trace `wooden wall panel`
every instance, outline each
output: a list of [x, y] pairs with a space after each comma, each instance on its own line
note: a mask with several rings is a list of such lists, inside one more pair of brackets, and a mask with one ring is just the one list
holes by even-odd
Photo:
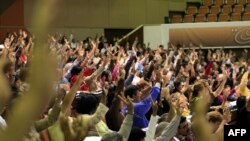
[[0, 16], [0, 44], [2, 44], [5, 37], [8, 32], [11, 32], [18, 31], [19, 28], [24, 28], [24, 0], [15, 0], [15, 2], [5, 9], [3, 13]]
[[13, 4], [4, 11], [2, 15], [0, 15], [1, 21], [1, 26], [23, 26], [24, 24], [24, 1], [22, 0], [16, 0]]

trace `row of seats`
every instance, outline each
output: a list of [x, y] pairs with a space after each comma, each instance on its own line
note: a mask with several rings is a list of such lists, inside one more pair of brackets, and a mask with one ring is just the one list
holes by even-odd
[[199, 10], [197, 7], [192, 6], [187, 8], [186, 13], [187, 15], [204, 14], [209, 14], [207, 13], [213, 14], [217, 14], [221, 13], [228, 14], [233, 12], [235, 13], [250, 12], [250, 4], [249, 4], [245, 6], [243, 5], [235, 5], [233, 6], [229, 5], [217, 6], [219, 5], [214, 5], [209, 8], [208, 6], [200, 6]]
[[202, 5], [207, 6], [216, 5], [220, 6], [225, 4], [229, 5], [233, 5], [237, 4], [244, 5], [248, 3], [248, 0], [203, 0]]
[[250, 12], [242, 14], [240, 13], [236, 13], [228, 14], [222, 13], [218, 15], [216, 14], [207, 14], [209, 15], [202, 14], [194, 15], [196, 16], [190, 15], [185, 15], [182, 19], [182, 16], [180, 15], [174, 15], [171, 22], [174, 23], [180, 23], [184, 22], [184, 23], [201, 22], [218, 22], [235, 21], [250, 21]]
[[215, 22], [220, 21], [218, 22], [233, 21], [241, 21], [241, 20], [245, 21], [249, 21], [250, 19], [250, 4], [248, 4], [248, 0], [203, 0], [203, 5], [199, 7], [199, 10], [197, 7], [193, 6], [188, 7], [186, 11], [186, 15], [182, 17], [181, 15], [174, 15], [171, 20], [172, 23], [180, 23], [185, 22], [183, 23], [200, 22]]

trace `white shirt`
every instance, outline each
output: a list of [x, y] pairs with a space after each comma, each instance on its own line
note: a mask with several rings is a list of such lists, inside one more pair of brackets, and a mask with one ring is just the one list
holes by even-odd
[[101, 141], [101, 137], [97, 136], [89, 136], [91, 137], [87, 137], [82, 141]]
[[0, 131], [6, 129], [7, 127], [6, 121], [0, 116]]

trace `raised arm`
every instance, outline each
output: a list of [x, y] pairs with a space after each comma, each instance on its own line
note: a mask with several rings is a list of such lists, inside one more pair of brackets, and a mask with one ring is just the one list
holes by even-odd
[[71, 89], [68, 94], [67, 94], [63, 100], [61, 108], [61, 111], [63, 115], [67, 115], [67, 111], [68, 112], [73, 101], [76, 93], [79, 88], [81, 84], [81, 83], [84, 79], [81, 74], [83, 73], [83, 69], [80, 73], [80, 75], [79, 75], [77, 80], [76, 83], [74, 83], [73, 87]]
[[122, 123], [124, 119], [124, 117], [120, 112], [121, 107], [120, 106], [121, 101], [120, 100], [117, 96], [120, 95], [123, 90], [124, 85], [124, 81], [123, 80], [119, 80], [118, 83], [115, 94], [114, 98], [112, 102], [112, 104], [109, 110], [106, 115], [106, 118], [107, 124], [111, 130], [118, 131], [121, 126]]
[[55, 123], [58, 119], [61, 109], [61, 101], [64, 96], [65, 96], [65, 92], [62, 90], [60, 91], [59, 91], [58, 95], [55, 100], [54, 105], [51, 110], [46, 117], [38, 121], [35, 121], [34, 123], [35, 129], [39, 132], [45, 129], [46, 129]]
[[145, 141], [153, 141], [154, 139], [156, 128], [156, 126], [158, 119], [157, 113], [158, 109], [158, 105], [156, 101], [155, 103], [151, 97], [152, 112], [153, 111], [151, 116], [150, 119], [148, 127], [148, 130], [146, 132], [146, 136]]
[[227, 107], [223, 109], [223, 119], [215, 133], [215, 134], [219, 135], [224, 133], [224, 125], [230, 122], [231, 120], [231, 115], [232, 117], [231, 112], [229, 108], [230, 107]]
[[88, 56], [87, 55], [88, 59], [92, 58], [98, 45], [98, 43], [94, 43], [92, 40], [91, 45], [92, 43], [92, 50], [87, 54]]
[[218, 88], [213, 92], [212, 93], [214, 97], [215, 97], [219, 96], [222, 92], [226, 83], [228, 76], [228, 74], [224, 73], [224, 77], [222, 82]]
[[170, 141], [171, 138], [174, 137], [175, 133], [176, 134], [180, 121], [183, 110], [183, 109], [180, 102], [178, 102], [175, 108], [177, 114], [171, 121], [167, 127], [165, 127], [165, 128], [160, 136], [161, 137], [156, 138], [156, 140], [154, 141]]
[[249, 73], [249, 69], [248, 71], [244, 73], [241, 79], [241, 81], [239, 87], [237, 89], [237, 94], [242, 95], [242, 90], [243, 92], [245, 87], [246, 87], [248, 79]]
[[105, 115], [108, 110], [108, 109], [104, 104], [100, 103], [95, 113], [88, 118], [86, 122], [87, 122], [89, 128], [92, 127], [98, 123], [103, 119]]
[[166, 55], [166, 59], [164, 63], [164, 69], [165, 69], [169, 66], [169, 62], [170, 58], [169, 57], [171, 56], [167, 56], [167, 53]]
[[108, 63], [110, 59], [109, 58], [105, 58], [102, 64], [103, 65], [99, 67], [94, 73], [87, 77], [86, 77], [85, 81], [88, 85], [89, 84], [96, 78], [101, 75], [101, 74], [105, 69], [105, 67]]
[[55, 104], [52, 109], [51, 112], [49, 112], [48, 116], [38, 121], [35, 121], [34, 124], [36, 131], [40, 132], [41, 131], [48, 128], [49, 127], [54, 124], [57, 120], [59, 116], [61, 107], [59, 106], [61, 105]]
[[134, 108], [133, 103], [131, 98], [129, 98], [121, 97], [120, 95], [118, 96], [121, 101], [123, 101], [124, 104], [127, 105], [128, 109], [128, 113], [125, 118], [121, 126], [119, 131], [117, 132], [123, 136], [123, 141], [127, 141], [129, 137], [131, 129], [133, 124], [133, 120]]

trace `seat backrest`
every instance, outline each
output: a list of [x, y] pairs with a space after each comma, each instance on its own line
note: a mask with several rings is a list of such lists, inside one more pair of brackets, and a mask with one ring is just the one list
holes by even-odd
[[202, 4], [206, 6], [211, 6], [213, 4], [213, 0], [203, 0]]
[[232, 12], [232, 6], [230, 5], [224, 5], [222, 9], [222, 13], [228, 14]]
[[209, 13], [209, 9], [208, 6], [200, 6], [199, 10], [199, 14], [205, 14]]
[[236, 0], [226, 0], [226, 4], [229, 5], [234, 5], [236, 2]]
[[224, 4], [224, 0], [214, 0], [214, 5], [216, 5], [220, 6]]
[[188, 7], [186, 13], [189, 15], [195, 15], [196, 14], [198, 10], [197, 11], [197, 7], [193, 6], [189, 6], [191, 7]]
[[220, 22], [224, 22], [229, 21], [229, 15], [227, 14], [223, 14], [223, 13], [219, 15], [218, 21]]
[[215, 14], [208, 14], [207, 19], [208, 22], [217, 22], [217, 15]]
[[242, 20], [245, 21], [250, 21], [250, 12], [246, 12], [248, 13], [244, 13], [243, 16]]
[[172, 18], [171, 22], [174, 23], [181, 23], [182, 21], [182, 16], [180, 15], [174, 15]]
[[231, 16], [231, 21], [241, 21], [241, 14], [239, 13], [232, 13]]
[[221, 6], [215, 5], [211, 7], [210, 12], [212, 14], [216, 14], [220, 13], [221, 10], [220, 7]]
[[195, 20], [193, 20], [193, 15], [185, 15], [183, 19], [183, 22], [186, 23], [191, 23]]
[[247, 4], [247, 0], [237, 0], [237, 4], [243, 5]]
[[206, 22], [206, 18], [205, 14], [198, 14], [197, 16], [196, 14], [195, 21], [196, 22]]
[[250, 12], [250, 4], [247, 4], [245, 8], [245, 12]]
[[235, 13], [240, 13], [244, 11], [244, 6], [242, 5], [235, 5], [233, 11]]

